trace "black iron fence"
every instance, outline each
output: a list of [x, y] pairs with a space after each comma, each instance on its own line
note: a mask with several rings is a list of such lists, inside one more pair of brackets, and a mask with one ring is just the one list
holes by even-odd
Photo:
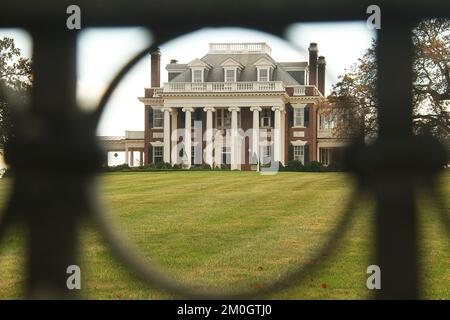
[[[103, 108], [112, 92], [129, 68], [149, 51], [142, 52], [113, 80], [97, 111], [88, 114], [77, 107], [75, 90], [76, 76], [76, 31], [66, 29], [66, 9], [71, 3], [64, 1], [31, 1], [17, 0], [0, 3], [0, 27], [19, 27], [29, 31], [33, 40], [33, 64], [34, 78], [31, 104], [15, 122], [15, 136], [6, 150], [6, 158], [14, 173], [12, 191], [0, 224], [0, 238], [12, 222], [22, 222], [28, 229], [27, 278], [26, 286], [28, 297], [71, 297], [66, 285], [66, 267], [76, 261], [77, 229], [81, 218], [88, 217], [95, 219], [114, 252], [120, 256], [125, 264], [153, 286], [189, 298], [241, 298], [255, 296], [256, 292], [231, 293], [205, 292], [183, 286], [137, 260], [122, 246], [105, 220], [98, 205], [94, 188], [94, 175], [103, 163], [103, 154], [94, 134]], [[449, 17], [450, 5], [446, 1], [430, 0], [412, 4], [408, 1], [378, 1], [382, 14], [382, 23], [377, 42], [379, 117], [379, 133], [377, 142], [369, 147], [355, 142], [347, 151], [347, 165], [358, 178], [361, 186], [375, 194], [377, 203], [376, 216], [376, 261], [383, 271], [383, 288], [377, 291], [377, 298], [419, 298], [420, 276], [418, 265], [416, 203], [416, 182], [425, 183], [432, 194], [437, 195], [436, 178], [444, 164], [448, 161], [445, 148], [433, 138], [415, 137], [412, 132], [411, 101], [413, 48], [411, 42], [411, 30], [420, 19], [431, 17]], [[282, 36], [286, 26], [294, 22], [317, 21], [361, 20], [367, 18], [366, 11], [371, 1], [261, 1], [254, 0], [242, 1], [110, 1], [94, 1], [77, 1], [82, 11], [82, 28], [100, 26], [144, 26], [149, 28], [155, 36], [154, 48], [175, 37], [205, 26], [232, 26], [249, 27]], [[315, 266], [302, 266], [272, 285], [257, 291], [259, 295], [300, 283], [307, 273], [315, 271]], [[354, 210], [354, 196], [341, 220], [320, 252], [331, 252], [345, 232]], [[446, 204], [435, 199], [441, 213], [441, 221], [450, 232]], [[418, 157], [417, 149], [423, 150]]]

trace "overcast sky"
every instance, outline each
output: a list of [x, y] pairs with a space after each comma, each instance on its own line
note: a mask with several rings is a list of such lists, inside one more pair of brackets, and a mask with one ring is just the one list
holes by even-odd
[[[258, 31], [236, 28], [206, 28], [170, 41], [161, 46], [162, 59], [161, 70], [161, 82], [167, 82], [165, 66], [172, 59], [176, 59], [181, 63], [187, 63], [206, 54], [210, 42], [267, 42], [272, 49], [272, 57], [279, 62], [308, 60], [308, 47], [310, 42], [318, 42], [319, 55], [324, 55], [327, 61], [327, 93], [340, 74], [344, 73], [363, 53], [370, 45], [375, 34], [366, 27], [365, 21], [361, 22], [337, 23], [306, 23], [292, 25], [286, 32], [286, 40]], [[77, 94], [80, 104], [85, 108], [95, 107], [107, 86], [117, 72], [137, 53], [152, 43], [152, 35], [144, 29], [138, 28], [86, 29], [80, 33], [78, 47]], [[109, 103], [98, 130], [98, 135], [124, 135], [124, 130], [144, 130], [144, 107], [136, 98], [144, 95], [144, 87], [150, 87], [150, 57], [146, 57], [126, 76], [113, 95]], [[25, 56], [31, 57], [32, 53], [31, 39], [24, 31], [8, 29], [0, 29], [0, 38], [7, 36], [12, 37]]]

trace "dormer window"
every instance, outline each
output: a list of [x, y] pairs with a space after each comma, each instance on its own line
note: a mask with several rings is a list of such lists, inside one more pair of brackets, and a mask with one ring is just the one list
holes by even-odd
[[259, 68], [258, 71], [258, 81], [262, 82], [266, 82], [269, 81], [269, 69], [267, 68]]
[[229, 68], [231, 69], [225, 69], [225, 82], [236, 82], [236, 69], [233, 69]]
[[231, 58], [229, 58], [220, 64], [223, 68], [224, 72], [224, 82], [237, 82], [240, 72], [244, 67], [242, 64], [235, 60]]
[[204, 70], [200, 69], [193, 69], [192, 72], [192, 82], [204, 82]]
[[211, 66], [205, 62], [199, 59], [196, 59], [187, 65], [191, 68], [191, 76], [192, 82], [200, 83], [205, 81], [205, 72], [210, 69], [211, 69]]
[[271, 81], [270, 76], [271, 78], [271, 74], [275, 67], [276, 66], [274, 62], [270, 59], [265, 57], [262, 57], [254, 63], [255, 66], [257, 70], [257, 81], [264, 82]]

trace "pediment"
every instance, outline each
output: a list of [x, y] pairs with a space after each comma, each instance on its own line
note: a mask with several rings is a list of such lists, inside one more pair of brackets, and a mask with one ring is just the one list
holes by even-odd
[[228, 58], [223, 62], [222, 61], [221, 66], [224, 67], [236, 67], [242, 69], [245, 67], [240, 63], [232, 58]]
[[254, 63], [255, 66], [260, 67], [275, 67], [275, 64], [273, 62], [268, 59], [264, 57], [263, 57], [259, 59]]
[[187, 65], [192, 68], [193, 67], [200, 67], [208, 69], [212, 68], [211, 67], [210, 65], [200, 59], [196, 58]]

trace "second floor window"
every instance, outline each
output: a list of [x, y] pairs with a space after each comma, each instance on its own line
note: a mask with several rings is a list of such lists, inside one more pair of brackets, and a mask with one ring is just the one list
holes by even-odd
[[261, 123], [261, 127], [271, 127], [271, 123], [272, 113], [270, 109], [263, 109], [261, 112], [261, 117], [260, 121]]
[[294, 108], [294, 126], [304, 127], [304, 108]]
[[[232, 117], [232, 113], [227, 109], [223, 108], [225, 109], [218, 109], [216, 112], [216, 128], [219, 129], [230, 129], [231, 127]], [[238, 127], [240, 127], [240, 113], [238, 113], [237, 117], [238, 123]]]
[[162, 111], [158, 109], [154, 109], [153, 112], [153, 126], [154, 128], [158, 128], [163, 127], [164, 119], [164, 115]]
[[192, 75], [193, 77], [193, 81], [191, 82], [203, 82], [203, 70], [193, 70]]
[[324, 113], [319, 115], [319, 129], [322, 130], [330, 130], [335, 128], [336, 127], [336, 123], [333, 116], [329, 113]]

